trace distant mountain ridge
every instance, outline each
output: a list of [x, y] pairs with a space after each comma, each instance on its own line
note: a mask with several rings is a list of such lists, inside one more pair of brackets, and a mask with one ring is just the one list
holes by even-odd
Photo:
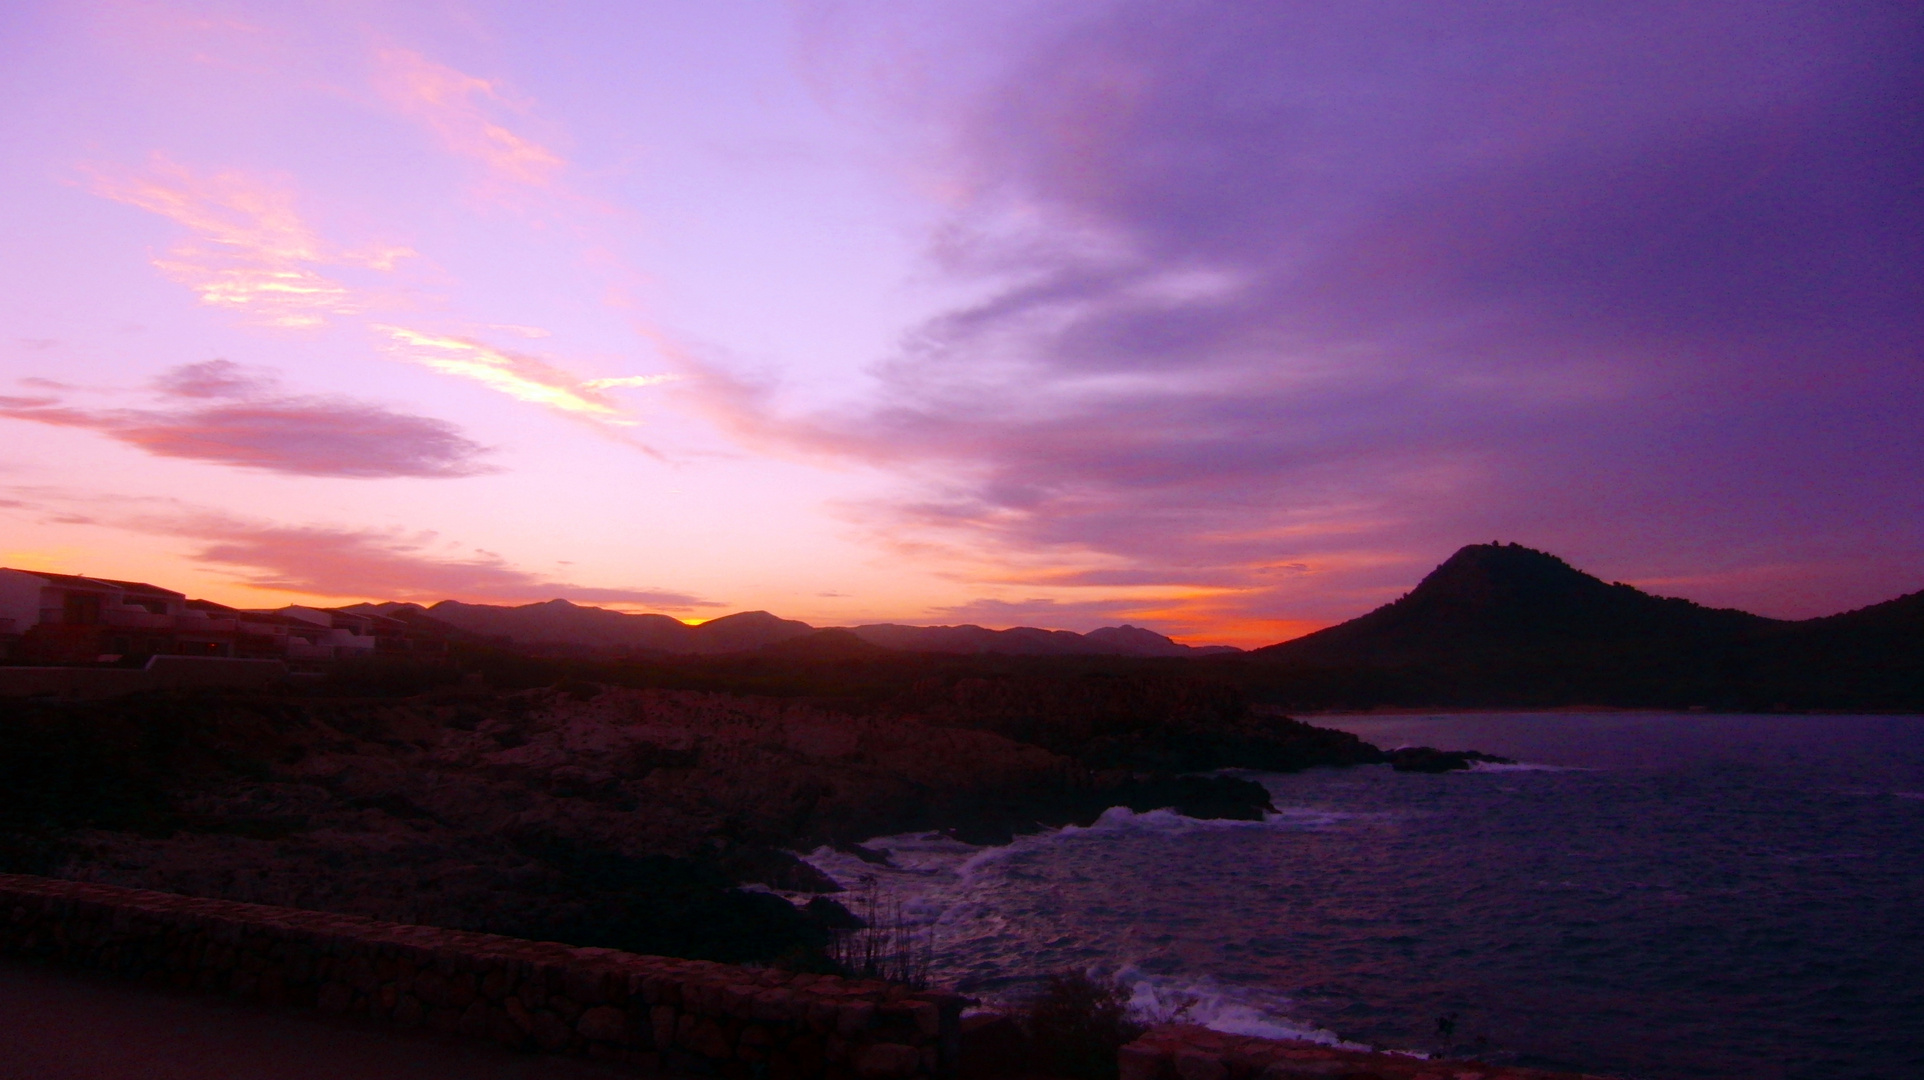
[[1287, 642], [1252, 650], [1255, 657], [1393, 663], [1441, 654], [1507, 652], [1542, 648], [1549, 643], [1590, 644], [1636, 639], [1734, 640], [1788, 623], [1736, 610], [1705, 607], [1687, 600], [1654, 596], [1622, 583], [1608, 583], [1575, 569], [1557, 556], [1516, 545], [1466, 545], [1430, 573], [1408, 595], [1355, 619]]
[[751, 651], [830, 633], [850, 635], [868, 645], [891, 651], [958, 654], [1067, 655], [1158, 657], [1199, 656], [1240, 652], [1232, 646], [1187, 646], [1144, 628], [1125, 625], [1082, 633], [1024, 627], [995, 631], [978, 626], [921, 626], [878, 624], [824, 630], [762, 611], [740, 612], [692, 625], [662, 614], [629, 614], [557, 599], [517, 606], [484, 605], [445, 600], [426, 607], [411, 603], [359, 604], [343, 610], [372, 612], [416, 621], [429, 620], [470, 635], [512, 642], [520, 646], [604, 650], [638, 650], [680, 655], [712, 655]]
[[1739, 708], [1924, 708], [1924, 591], [1836, 616], [1792, 622], [1651, 595], [1626, 584], [1604, 582], [1549, 554], [1510, 543], [1463, 547], [1400, 599], [1345, 623], [1243, 655], [1252, 683], [1268, 696], [1302, 707], [1598, 705]]
[[869, 625], [822, 629], [760, 611], [737, 613], [691, 626], [663, 614], [629, 614], [557, 600], [511, 607], [456, 602], [367, 604], [346, 608], [387, 614], [456, 637], [552, 653], [696, 656], [751, 653], [802, 665], [920, 654], [1197, 659], [1196, 677], [1234, 683], [1264, 705], [1296, 710], [1380, 707], [1511, 708], [1594, 705], [1639, 708], [1804, 709], [1924, 712], [1924, 591], [1829, 617], [1790, 621], [1652, 595], [1630, 585], [1604, 582], [1549, 554], [1510, 543], [1462, 547], [1401, 598], [1346, 623], [1246, 653], [1227, 647], [1190, 647], [1136, 626], [1108, 627], [1086, 633], [1019, 627]]
[[1019, 627], [997, 631], [974, 625], [946, 626], [914, 626], [894, 624], [875, 624], [853, 627], [850, 632], [872, 644], [903, 651], [967, 654], [994, 653], [1017, 655], [1111, 655], [1149, 657], [1198, 656], [1241, 652], [1233, 646], [1187, 646], [1158, 633], [1130, 625], [1100, 628], [1081, 635], [1070, 631]]

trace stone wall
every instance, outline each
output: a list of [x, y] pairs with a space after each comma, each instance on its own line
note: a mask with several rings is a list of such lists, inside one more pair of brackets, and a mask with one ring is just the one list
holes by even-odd
[[1429, 1059], [1397, 1054], [1341, 1049], [1317, 1043], [1229, 1035], [1192, 1025], [1167, 1025], [1153, 1029], [1119, 1051], [1120, 1080], [1601, 1080], [1564, 1073], [1490, 1065], [1475, 1061]]
[[166, 689], [259, 689], [279, 686], [298, 676], [291, 676], [285, 662], [277, 659], [240, 659], [164, 655], [151, 657], [142, 668], [79, 666], [22, 666], [0, 665], [0, 697], [47, 696], [70, 699], [101, 699], [132, 693]]
[[0, 875], [0, 953], [52, 959], [156, 983], [370, 1017], [405, 1027], [422, 1026], [522, 1049], [629, 1063], [638, 1071], [712, 1075], [734, 1080], [900, 1080], [953, 1077], [957, 1067], [961, 998], [884, 983], [648, 956], [322, 913], [27, 876]]

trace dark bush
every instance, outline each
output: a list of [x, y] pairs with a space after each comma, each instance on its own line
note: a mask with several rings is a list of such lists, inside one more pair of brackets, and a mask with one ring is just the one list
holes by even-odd
[[1041, 993], [1028, 1007], [1024, 1023], [1043, 1063], [1052, 1075], [1079, 1080], [1114, 1080], [1118, 1075], [1117, 1055], [1120, 1048], [1142, 1034], [1144, 1027], [1129, 1017], [1126, 988], [1114, 982], [1098, 982], [1079, 972], [1050, 976]]

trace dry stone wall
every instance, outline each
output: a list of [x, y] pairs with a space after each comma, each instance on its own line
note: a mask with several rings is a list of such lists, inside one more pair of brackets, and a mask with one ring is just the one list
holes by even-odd
[[27, 876], [0, 875], [0, 953], [52, 959], [157, 983], [371, 1017], [405, 1027], [422, 1026], [518, 1048], [628, 1063], [638, 1071], [718, 1076], [730, 1080], [904, 1080], [952, 1077], [959, 1053], [960, 997], [884, 983], [648, 956], [314, 912]]
[[1337, 1048], [1315, 1043], [1231, 1035], [1191, 1025], [1169, 1025], [1155, 1028], [1119, 1052], [1120, 1080], [1602, 1080], [1594, 1077], [1492, 1065], [1476, 1061], [1427, 1059], [1413, 1056]]

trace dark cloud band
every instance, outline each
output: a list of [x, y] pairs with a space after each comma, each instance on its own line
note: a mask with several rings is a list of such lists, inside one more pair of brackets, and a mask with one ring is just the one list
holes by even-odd
[[280, 392], [272, 379], [221, 360], [175, 368], [157, 381], [160, 394], [181, 403], [159, 408], [93, 410], [67, 406], [55, 397], [0, 397], [0, 417], [95, 431], [155, 455], [297, 475], [346, 478], [461, 477], [494, 471], [479, 459], [486, 450], [447, 421], [397, 412], [374, 404], [349, 399], [288, 395]]

